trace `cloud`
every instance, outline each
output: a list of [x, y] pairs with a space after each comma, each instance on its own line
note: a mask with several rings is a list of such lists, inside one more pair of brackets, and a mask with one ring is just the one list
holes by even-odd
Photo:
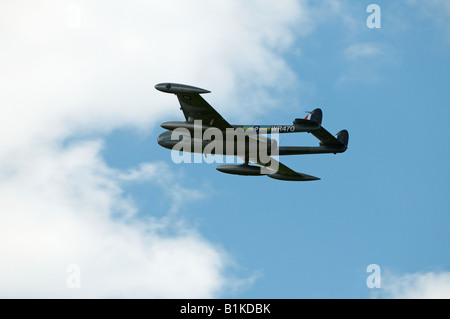
[[373, 43], [357, 43], [359, 44], [354, 44], [347, 47], [344, 52], [346, 58], [350, 60], [355, 60], [363, 58], [368, 58], [382, 55], [383, 51], [381, 50], [380, 46]]
[[[304, 20], [304, 5], [295, 1], [237, 1], [215, 2], [200, 0], [187, 2], [179, 0], [138, 2], [124, 6], [121, 2], [97, 1], [1, 2], [0, 7], [0, 37], [2, 44], [0, 55], [0, 128], [0, 252], [3, 261], [0, 266], [0, 297], [73, 297], [200, 298], [217, 297], [227, 289], [247, 280], [231, 278], [228, 272], [231, 259], [220, 247], [204, 238], [182, 216], [181, 203], [205, 197], [202, 188], [185, 187], [178, 179], [174, 180], [167, 166], [158, 162], [137, 163], [136, 167], [125, 171], [109, 167], [102, 157], [102, 148], [109, 132], [118, 128], [130, 128], [147, 132], [166, 115], [180, 116], [175, 97], [156, 92], [152, 87], [158, 82], [175, 81], [194, 85], [217, 91], [216, 99], [222, 102], [231, 116], [238, 117], [275, 107], [268, 90], [284, 90], [295, 84], [295, 77], [281, 56], [292, 44], [297, 28]], [[169, 199], [169, 206], [161, 218], [160, 206], [154, 205], [154, 211], [143, 212], [125, 189], [130, 183], [144, 183]], [[77, 265], [81, 271], [81, 289], [68, 289], [68, 265]], [[247, 96], [242, 105], [237, 102], [237, 97]]]
[[347, 46], [342, 52], [342, 65], [346, 65], [346, 69], [342, 71], [342, 75], [338, 78], [337, 85], [339, 86], [355, 82], [372, 84], [377, 83], [384, 78], [385, 71], [389, 71], [391, 67], [397, 67], [402, 64], [397, 51], [392, 45], [385, 42], [378, 43], [376, 42], [357, 42]]
[[[156, 181], [148, 175], [150, 171], [161, 172], [168, 169], [164, 163], [147, 163], [140, 171], [126, 174], [108, 167], [100, 156], [101, 142], [81, 142], [63, 151], [56, 148], [40, 149], [32, 155], [33, 161], [17, 158], [22, 162], [19, 171], [10, 176], [2, 176], [0, 187], [1, 216], [0, 231], [1, 241], [0, 252], [4, 261], [1, 266], [0, 278], [1, 286], [0, 293], [1, 297], [85, 297], [89, 298], [106, 297], [153, 298], [194, 297], [214, 297], [225, 285], [224, 271], [229, 262], [226, 253], [205, 239], [193, 229], [175, 220], [183, 220], [182, 216], [166, 216], [160, 219], [152, 216], [152, 212], [138, 218], [138, 208], [129, 197], [125, 196], [122, 185], [124, 177], [147, 180], [147, 187], [153, 191]], [[73, 263], [81, 268], [81, 289], [69, 289], [66, 284], [67, 267]], [[165, 181], [182, 191], [177, 200], [187, 202], [191, 193], [169, 177]]]
[[167, 195], [171, 200], [171, 205], [169, 211], [171, 214], [176, 213], [180, 209], [182, 205], [186, 205], [190, 202], [206, 198], [201, 189], [189, 188], [181, 186], [177, 178], [164, 162], [159, 162], [155, 163], [140, 163], [138, 168], [129, 169], [128, 171], [119, 173], [119, 178], [121, 181], [134, 183], [139, 182], [146, 182], [151, 181], [157, 184]]
[[392, 274], [383, 275], [382, 282], [382, 292], [378, 295], [383, 298], [415, 299], [446, 299], [450, 298], [450, 272], [429, 272], [425, 273], [416, 273], [397, 275], [399, 274]]
[[450, 34], [448, 26], [448, 20], [450, 17], [450, 3], [445, 0], [434, 0], [426, 1], [408, 0], [407, 3], [411, 6], [417, 8], [421, 19], [425, 18], [430, 19], [434, 24], [437, 30], [442, 31], [447, 38], [447, 40], [450, 40]]

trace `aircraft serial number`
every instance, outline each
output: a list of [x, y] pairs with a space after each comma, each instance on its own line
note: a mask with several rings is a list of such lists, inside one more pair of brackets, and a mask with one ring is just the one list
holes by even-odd
[[280, 126], [271, 126], [271, 131], [274, 132], [294, 132], [295, 130], [295, 126], [291, 125], [284, 125]]

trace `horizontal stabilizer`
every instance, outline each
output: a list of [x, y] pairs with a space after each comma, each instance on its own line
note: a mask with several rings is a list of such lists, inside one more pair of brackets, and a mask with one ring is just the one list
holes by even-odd
[[314, 136], [320, 140], [320, 145], [325, 146], [339, 147], [343, 147], [346, 148], [348, 144], [349, 135], [347, 130], [343, 130], [338, 133], [338, 134], [334, 136], [327, 131], [327, 130], [322, 127], [319, 129], [311, 132]]

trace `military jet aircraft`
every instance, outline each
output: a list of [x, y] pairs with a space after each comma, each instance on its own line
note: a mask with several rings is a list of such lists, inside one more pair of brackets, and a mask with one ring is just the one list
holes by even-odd
[[[294, 171], [273, 158], [273, 156], [330, 153], [341, 153], [347, 150], [349, 135], [347, 130], [342, 130], [334, 136], [322, 127], [322, 109], [315, 109], [304, 118], [298, 118], [294, 120], [292, 125], [231, 125], [210, 105], [200, 96], [211, 91], [188, 85], [173, 83], [161, 83], [154, 86], [157, 90], [167, 93], [171, 93], [176, 95], [183, 111], [186, 121], [173, 121], [162, 123], [161, 127], [167, 130], [158, 137], [158, 144], [166, 148], [185, 152], [209, 154], [238, 156], [243, 160], [244, 164], [234, 164], [220, 165], [216, 169], [224, 173], [240, 175], [265, 176], [279, 180], [300, 181], [306, 181], [319, 180], [320, 178]], [[293, 133], [296, 132], [309, 132], [320, 141], [319, 146], [278, 146], [275, 140], [268, 137], [268, 134], [285, 133]], [[244, 139], [239, 140], [239, 134], [246, 134]], [[228, 141], [234, 142], [232, 147], [228, 147]], [[267, 157], [262, 156], [263, 151], [267, 152]], [[256, 148], [250, 146], [257, 144]]]

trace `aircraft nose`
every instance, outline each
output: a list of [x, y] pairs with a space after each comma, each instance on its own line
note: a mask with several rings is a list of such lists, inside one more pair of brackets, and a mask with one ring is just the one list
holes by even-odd
[[158, 136], [157, 141], [157, 142], [160, 146], [164, 146], [164, 136], [163, 138], [162, 134]]
[[170, 148], [173, 146], [171, 142], [171, 133], [170, 131], [166, 131], [158, 136], [157, 141], [159, 145], [166, 148]]

